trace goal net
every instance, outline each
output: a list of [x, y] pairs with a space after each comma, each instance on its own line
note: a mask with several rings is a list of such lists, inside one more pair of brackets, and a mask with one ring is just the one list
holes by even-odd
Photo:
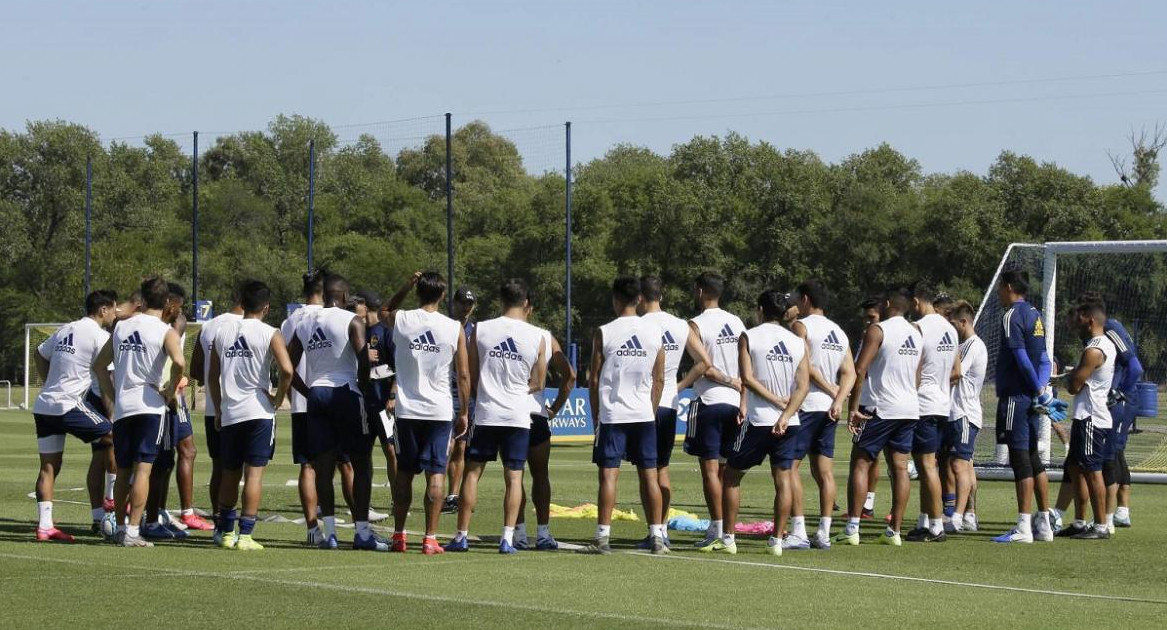
[[[979, 465], [1004, 464], [1004, 454], [996, 447], [992, 428], [997, 400], [992, 386], [996, 359], [1001, 349], [1003, 310], [996, 296], [996, 283], [1003, 270], [1026, 270], [1030, 277], [1030, 301], [1041, 308], [1047, 337], [1047, 350], [1061, 372], [1077, 364], [1083, 343], [1068, 325], [1069, 312], [1079, 295], [1088, 291], [1098, 292], [1106, 301], [1108, 316], [1121, 322], [1129, 331], [1144, 369], [1142, 401], [1131, 401], [1143, 408], [1127, 447], [1127, 459], [1133, 471], [1167, 473], [1167, 424], [1161, 411], [1164, 386], [1167, 382], [1167, 241], [1101, 241], [1010, 245], [986, 292], [977, 315], [976, 331], [985, 341], [990, 357], [984, 394], [986, 430], [978, 441], [975, 461]], [[1058, 431], [1042, 430], [1043, 454], [1055, 468], [1061, 464], [1067, 449]], [[1069, 402], [1069, 394], [1063, 391], [1058, 394]]]

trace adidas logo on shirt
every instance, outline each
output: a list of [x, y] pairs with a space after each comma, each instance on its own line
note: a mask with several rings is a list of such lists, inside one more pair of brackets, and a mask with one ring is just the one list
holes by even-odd
[[519, 353], [516, 345], [512, 337], [508, 338], [488, 351], [489, 358], [499, 358], [505, 360], [510, 360], [521, 361], [522, 357]]
[[728, 324], [725, 324], [719, 332], [716, 344], [719, 345], [730, 343], [738, 343], [738, 336], [734, 334]]
[[680, 349], [680, 346], [672, 335], [670, 331], [665, 331], [662, 337], [662, 348], [667, 352], [674, 352]]
[[145, 347], [138, 331], [134, 331], [130, 336], [123, 340], [119, 347], [119, 352], [145, 352]]
[[788, 350], [784, 342], [780, 342], [776, 346], [775, 345], [765, 357], [769, 361], [793, 363], [793, 359]]
[[950, 333], [946, 332], [945, 333], [937, 346], [937, 352], [953, 352], [955, 349], [955, 345], [951, 337]]
[[919, 350], [912, 337], [908, 337], [898, 351], [899, 355], [914, 356], [919, 356]]
[[223, 356], [226, 358], [252, 358], [253, 354], [244, 337], [240, 336], [231, 347], [227, 349]]
[[440, 352], [440, 348], [437, 346], [436, 341], [431, 331], [427, 331], [409, 342], [409, 349], [436, 353]]
[[332, 347], [332, 342], [327, 337], [321, 328], [317, 327], [315, 331], [311, 337], [307, 346], [308, 351], [318, 350], [326, 348]]
[[833, 329], [821, 345], [821, 349], [839, 352], [843, 352], [845, 347], [840, 343], [835, 331]]
[[70, 332], [67, 337], [58, 342], [54, 349], [55, 352], [62, 352], [71, 354], [75, 354], [76, 350], [73, 344], [73, 333]]
[[615, 354], [619, 357], [647, 357], [648, 353], [643, 348], [636, 335], [634, 335], [620, 347]]

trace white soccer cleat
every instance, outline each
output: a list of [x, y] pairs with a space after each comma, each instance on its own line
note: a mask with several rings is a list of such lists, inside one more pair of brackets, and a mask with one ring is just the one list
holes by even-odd
[[811, 546], [809, 539], [790, 534], [789, 534], [781, 539], [781, 546], [783, 550], [802, 550], [809, 549]]
[[391, 516], [388, 514], [378, 512], [370, 508], [368, 512], [368, 520], [370, 523], [383, 521], [388, 519]]
[[1033, 540], [1043, 542], [1052, 542], [1054, 538], [1054, 530], [1048, 522], [1036, 518], [1033, 527], [1033, 532], [1032, 536]]
[[1034, 542], [1034, 537], [1032, 533], [1026, 532], [1022, 532], [1015, 527], [1004, 534], [993, 538], [993, 542], [1000, 543], [1013, 543], [1030, 544]]
[[810, 540], [810, 546], [815, 549], [826, 550], [831, 549], [831, 537], [827, 532], [819, 531]]
[[963, 524], [962, 531], [973, 532], [977, 532], [979, 528], [979, 524], [975, 513], [966, 513]]

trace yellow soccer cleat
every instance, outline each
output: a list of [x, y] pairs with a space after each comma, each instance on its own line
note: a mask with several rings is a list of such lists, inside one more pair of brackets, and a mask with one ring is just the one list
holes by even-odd
[[240, 535], [236, 541], [234, 547], [234, 549], [241, 551], [259, 551], [264, 549], [263, 545], [253, 540], [252, 535]]

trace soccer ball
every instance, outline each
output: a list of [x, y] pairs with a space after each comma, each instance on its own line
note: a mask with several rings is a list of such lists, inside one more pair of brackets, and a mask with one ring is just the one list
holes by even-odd
[[18, 406], [20, 410], [27, 410], [27, 406], [23, 403], [20, 403]]
[[107, 512], [103, 517], [100, 524], [101, 534], [108, 539], [112, 539], [114, 537], [116, 530], [116, 517], [114, 512]]

